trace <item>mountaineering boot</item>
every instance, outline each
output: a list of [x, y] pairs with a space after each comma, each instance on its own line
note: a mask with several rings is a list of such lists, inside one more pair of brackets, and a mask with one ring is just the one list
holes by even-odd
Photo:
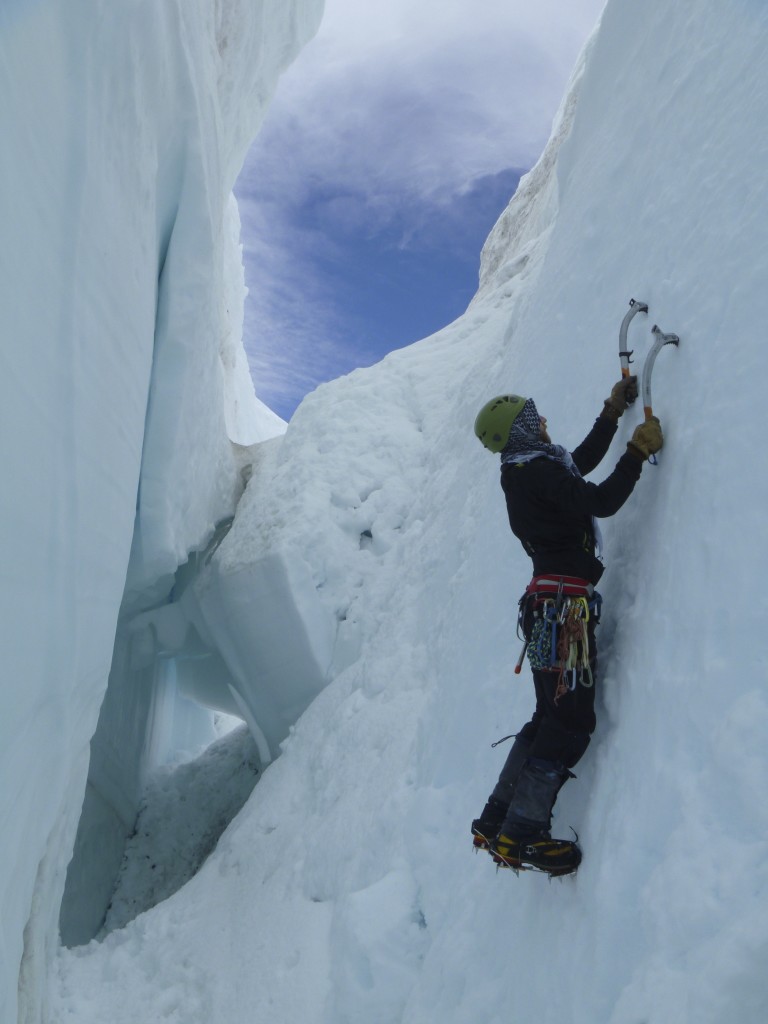
[[507, 805], [498, 801], [492, 795], [487, 802], [481, 814], [480, 818], [473, 820], [471, 828], [474, 848], [478, 850], [484, 850], [489, 848], [491, 842], [498, 834], [507, 812]]
[[581, 861], [581, 851], [574, 841], [553, 839], [544, 835], [527, 839], [508, 837], [502, 833], [489, 847], [494, 859], [499, 866], [516, 870], [536, 870], [555, 876], [572, 873], [577, 869]]
[[533, 868], [554, 875], [569, 873], [577, 868], [581, 860], [581, 852], [574, 841], [552, 839], [550, 835], [551, 814], [558, 792], [571, 773], [564, 767], [557, 763], [536, 759], [528, 759], [521, 770], [511, 804], [496, 840], [490, 844], [490, 850], [499, 865], [519, 869]]
[[531, 742], [518, 734], [508, 755], [498, 781], [479, 818], [474, 820], [471, 827], [474, 849], [488, 849], [491, 841], [497, 836], [506, 816], [518, 778], [530, 751]]

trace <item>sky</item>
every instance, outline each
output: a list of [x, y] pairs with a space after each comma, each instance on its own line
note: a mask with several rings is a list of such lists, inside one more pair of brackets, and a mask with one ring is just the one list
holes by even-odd
[[348, 0], [327, 0], [321, 29], [280, 82], [262, 131], [250, 151], [235, 189], [240, 208], [247, 287], [244, 339], [257, 396], [287, 420], [303, 397], [319, 384], [380, 360], [387, 352], [432, 334], [459, 317], [476, 291], [481, 245], [514, 192], [520, 176], [535, 163], [546, 142], [570, 72], [603, 7], [603, 0], [485, 0], [480, 6], [473, 0], [391, 0], [385, 5]]

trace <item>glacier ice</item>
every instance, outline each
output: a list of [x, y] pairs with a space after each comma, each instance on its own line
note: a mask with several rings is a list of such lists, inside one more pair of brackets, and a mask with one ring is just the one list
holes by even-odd
[[164, 601], [178, 566], [206, 545], [218, 522], [232, 513], [241, 488], [239, 461], [226, 430], [240, 446], [280, 432], [282, 426], [255, 404], [244, 361], [236, 356], [238, 287], [230, 268], [236, 263], [231, 186], [281, 71], [318, 26], [320, 1], [117, 2], [106, 13], [81, 0], [64, 8], [44, 0], [28, 5], [6, 4], [0, 14], [0, 83], [7, 100], [0, 115], [4, 142], [0, 166], [5, 261], [0, 282], [6, 336], [1, 423], [4, 442], [0, 469], [9, 486], [3, 517], [9, 547], [5, 557], [0, 628], [5, 677], [15, 683], [0, 725], [0, 810], [8, 828], [0, 848], [0, 1019], [39, 1021], [45, 1013], [45, 981], [58, 941], [58, 915], [89, 768], [106, 765], [99, 789], [88, 787], [96, 807], [106, 809], [103, 857], [113, 860], [150, 758], [143, 742], [160, 709], [140, 685], [135, 692], [121, 684], [147, 682], [150, 674], [113, 673], [115, 717], [105, 710], [104, 721], [121, 721], [89, 750], [110, 673], [127, 652], [126, 618]]
[[[283, 438], [260, 445], [232, 527], [185, 593], [241, 579], [270, 551], [285, 581], [296, 565], [310, 606], [301, 616], [312, 661], [332, 679], [294, 724], [254, 793], [198, 874], [176, 894], [97, 944], [55, 954], [55, 916], [85, 779], [86, 751], [106, 678], [131, 543], [150, 355], [118, 344], [90, 360], [65, 330], [84, 297], [56, 276], [75, 216], [52, 232], [42, 258], [56, 288], [51, 306], [31, 303], [30, 282], [18, 284], [23, 303], [6, 302], [12, 336], [29, 337], [21, 308], [53, 346], [49, 376], [39, 372], [39, 348], [20, 346], [2, 416], [25, 425], [39, 462], [4, 449], [3, 474], [26, 499], [12, 505], [2, 624], [14, 694], [2, 723], [2, 817], [17, 827], [3, 842], [2, 1009], [9, 1020], [28, 919], [22, 990], [27, 1019], [128, 1022], [176, 1018], [190, 1024], [259, 1019], [463, 1024], [476, 1016], [622, 1024], [765, 1019], [766, 773], [762, 553], [764, 503], [761, 309], [768, 258], [764, 244], [768, 18], [761, 5], [610, 0], [575, 86], [579, 92], [545, 174], [532, 174], [488, 244], [481, 295], [454, 325], [372, 368], [325, 387], [303, 402]], [[557, 806], [558, 823], [578, 826], [586, 856], [578, 876], [565, 884], [495, 875], [488, 859], [470, 856], [469, 822], [483, 804], [504, 754], [488, 746], [530, 711], [530, 690], [512, 681], [514, 609], [530, 565], [509, 534], [495, 467], [471, 436], [473, 415], [488, 395], [517, 386], [535, 395], [556, 439], [577, 443], [618, 373], [615, 332], [633, 293], [683, 342], [653, 384], [667, 440], [658, 469], [646, 469], [631, 502], [606, 526], [600, 722], [592, 747]], [[203, 616], [165, 608], [178, 567], [231, 513], [241, 485], [236, 460], [212, 441], [197, 461], [178, 443], [158, 401], [152, 430], [168, 429], [169, 478], [162, 481], [159, 443], [127, 596], [167, 653], [206, 644]], [[21, 69], [43, 39], [55, 71], [68, 28], [40, 4], [14, 25], [3, 11], [3, 84], [30, 104], [46, 78]], [[93, 291], [141, 336], [155, 323], [127, 261], [119, 263], [119, 289], [102, 257]], [[217, 7], [216, 46], [242, 44], [229, 25], [241, 7]], [[35, 145], [20, 120], [4, 136], [32, 167]], [[56, 120], [50, 136], [52, 167], [65, 167], [66, 134]], [[4, 220], [19, 239], [36, 214], [27, 201]], [[199, 478], [221, 485], [174, 516]], [[214, 703], [213, 675], [184, 684]], [[79, 238], [117, 243], [85, 219]], [[230, 67], [219, 82], [231, 104], [237, 92]], [[52, 104], [61, 116], [74, 95], [72, 83]], [[60, 202], [66, 183], [51, 175], [50, 203]], [[99, 209], [97, 188], [79, 212]], [[183, 295], [171, 311], [185, 322]]]

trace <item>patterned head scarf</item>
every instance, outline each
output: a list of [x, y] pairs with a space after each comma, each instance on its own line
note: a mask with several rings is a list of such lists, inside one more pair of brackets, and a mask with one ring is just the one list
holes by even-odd
[[539, 414], [533, 399], [528, 399], [512, 425], [507, 443], [501, 454], [501, 464], [527, 462], [540, 457], [545, 457], [561, 463], [570, 471], [578, 473], [569, 452], [563, 446], [544, 442], [541, 437], [541, 427]]

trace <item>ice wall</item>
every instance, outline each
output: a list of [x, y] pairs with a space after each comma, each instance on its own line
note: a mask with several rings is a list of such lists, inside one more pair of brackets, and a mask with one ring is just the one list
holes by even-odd
[[[765, 111], [768, 107], [768, 14], [762, 4], [610, 0], [579, 80], [577, 106], [547, 171], [529, 176], [489, 243], [484, 259], [483, 292], [465, 316], [438, 335], [315, 393], [299, 409], [276, 456], [251, 481], [232, 530], [214, 558], [221, 572], [237, 571], [265, 549], [290, 546], [306, 560], [322, 602], [338, 619], [333, 682], [309, 709], [213, 857], [189, 886], [105, 943], [61, 958], [56, 1005], [61, 1018], [129, 1024], [164, 1013], [197, 1024], [281, 1016], [321, 1024], [358, 1021], [461, 1024], [480, 1014], [492, 1024], [518, 1019], [581, 1024], [721, 1024], [726, 1019], [766, 1020], [766, 752], [763, 551], [765, 501], [762, 300], [768, 267]], [[653, 396], [668, 439], [656, 469], [647, 466], [628, 505], [607, 525], [598, 733], [557, 804], [556, 829], [578, 828], [586, 857], [576, 877], [562, 882], [495, 872], [487, 857], [472, 857], [469, 824], [488, 796], [506, 751], [489, 743], [519, 726], [531, 713], [531, 688], [513, 677], [515, 609], [531, 564], [509, 532], [495, 464], [471, 435], [475, 412], [490, 395], [509, 389], [534, 394], [556, 440], [578, 444], [618, 374], [618, 328], [630, 296], [648, 301], [652, 316], [632, 325], [639, 364], [654, 320], [683, 339], [658, 359]], [[623, 420], [605, 472], [640, 415], [636, 411]]]
[[[121, 601], [141, 605], [160, 578], [170, 579], [191, 550], [204, 545], [218, 520], [232, 512], [240, 483], [226, 428], [223, 396], [241, 396], [237, 418], [229, 426], [236, 441], [252, 442], [253, 402], [236, 349], [238, 288], [226, 276], [234, 261], [231, 186], [279, 73], [317, 26], [321, 4], [312, 0], [210, 0], [60, 4], [41, 0], [30, 4], [9, 3], [0, 10], [0, 134], [0, 218], [4, 227], [0, 289], [4, 337], [1, 410], [4, 552], [0, 623], [4, 692], [0, 737], [0, 816], [5, 824], [0, 845], [0, 1020], [16, 1021], [18, 985], [22, 1019], [39, 1021], [41, 985], [57, 940], [58, 909], [83, 797], [91, 738], [105, 691]], [[137, 700], [130, 710], [142, 728], [152, 718], [152, 700]], [[256, 414], [262, 437], [271, 429], [264, 414]]]

